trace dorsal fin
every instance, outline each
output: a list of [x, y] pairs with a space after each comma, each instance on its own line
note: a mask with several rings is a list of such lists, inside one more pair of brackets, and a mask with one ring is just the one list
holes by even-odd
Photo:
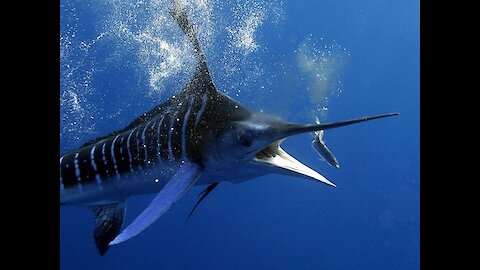
[[[182, 31], [194, 46], [195, 54], [198, 62], [194, 76], [178, 95], [178, 98], [182, 98], [183, 95], [189, 96], [192, 95], [201, 95], [202, 93], [210, 91], [215, 92], [217, 91], [209, 72], [206, 62], [206, 59], [202, 51], [199, 41], [198, 41], [196, 32], [191, 23], [186, 12], [176, 0], [172, 0], [172, 5], [169, 11], [170, 14], [177, 23]], [[131, 129], [152, 119], [162, 112], [164, 107], [170, 102], [174, 102], [174, 99], [170, 99], [166, 102], [156, 106], [131, 122], [128, 126], [123, 129], [123, 131]]]
[[191, 23], [186, 12], [176, 0], [172, 0], [172, 6], [169, 11], [169, 12], [181, 29], [186, 36], [193, 44], [197, 60], [198, 61], [197, 72], [202, 74], [202, 76], [208, 76], [211, 80], [206, 62], [206, 60], [201, 48], [199, 41], [198, 41], [196, 32]]
[[[206, 92], [217, 92], [216, 88], [211, 77], [206, 63], [206, 59], [202, 51], [199, 41], [198, 41], [196, 32], [191, 23], [186, 12], [176, 0], [172, 0], [172, 5], [169, 12], [173, 18], [177, 23], [183, 32], [193, 45], [198, 63], [196, 69], [195, 75], [187, 85], [181, 91], [178, 96], [200, 95]], [[163, 112], [164, 108], [176, 100], [171, 98], [164, 103], [163, 103], [154, 107], [149, 111], [136, 118], [124, 128], [113, 132], [107, 135], [88, 141], [79, 148], [82, 148], [91, 145], [109, 137], [113, 136], [132, 129], [142, 124], [151, 120]]]

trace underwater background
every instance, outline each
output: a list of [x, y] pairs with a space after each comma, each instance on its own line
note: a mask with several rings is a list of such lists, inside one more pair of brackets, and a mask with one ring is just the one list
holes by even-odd
[[[292, 1], [220, 0], [181, 0], [196, 28], [216, 87], [248, 107], [276, 115], [290, 121], [313, 123], [315, 115], [323, 122], [398, 111], [399, 116], [326, 131], [324, 138], [341, 165], [337, 170], [320, 159], [311, 146], [312, 134], [304, 134], [288, 139], [283, 145], [288, 152], [335, 183], [337, 188], [294, 177], [269, 175], [236, 185], [223, 182], [201, 204], [186, 225], [185, 220], [204, 186], [195, 186], [171, 209], [140, 235], [124, 243], [111, 247], [105, 256], [99, 257], [93, 238], [93, 215], [89, 209], [75, 206], [60, 207], [60, 269], [420, 269], [420, 3], [416, 0], [355, 1], [351, 0]], [[168, 13], [170, 1], [60, 0], [60, 147], [62, 155], [87, 141], [124, 127], [137, 117], [181, 89], [193, 75], [195, 59], [192, 47]], [[127, 203], [125, 227], [154, 199], [152, 194], [129, 198]]]

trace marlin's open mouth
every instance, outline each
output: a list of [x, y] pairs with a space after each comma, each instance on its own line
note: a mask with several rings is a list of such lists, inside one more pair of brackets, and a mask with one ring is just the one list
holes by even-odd
[[301, 176], [321, 182], [331, 186], [336, 187], [336, 185], [317, 172], [307, 166], [294, 158], [284, 150], [280, 146], [286, 138], [298, 134], [336, 128], [366, 121], [398, 115], [398, 113], [387, 113], [378, 115], [368, 116], [342, 121], [320, 124], [310, 124], [310, 125], [290, 123], [285, 124], [280, 128], [277, 127], [272, 137], [283, 138], [273, 142], [255, 154], [254, 160], [255, 162], [281, 169], [294, 175]]
[[255, 155], [254, 161], [281, 169], [286, 170], [295, 174], [324, 183], [331, 186], [336, 187], [336, 185], [317, 172], [302, 163], [294, 158], [281, 148], [281, 143], [286, 139], [282, 139], [272, 143], [262, 150]]

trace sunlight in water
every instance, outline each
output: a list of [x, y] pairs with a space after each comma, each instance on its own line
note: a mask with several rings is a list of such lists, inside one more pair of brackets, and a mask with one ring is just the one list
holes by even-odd
[[95, 92], [92, 82], [96, 72], [95, 62], [91, 58], [90, 49], [106, 35], [104, 32], [89, 40], [80, 40], [77, 33], [78, 22], [75, 13], [75, 9], [72, 8], [73, 18], [59, 37], [60, 49], [60, 101], [61, 129], [60, 138], [71, 142], [80, 140], [80, 135], [91, 132], [95, 127], [94, 121], [91, 121], [94, 117], [96, 109], [92, 104], [88, 102], [88, 97], [92, 96]]
[[[129, 51], [134, 53], [138, 62], [138, 72], [146, 74], [148, 77], [150, 91], [160, 93], [165, 90], [163, 86], [168, 78], [177, 75], [186, 70], [191, 69], [194, 60], [192, 52], [192, 48], [188, 41], [182, 35], [175, 23], [171, 18], [168, 11], [170, 1], [165, 0], [128, 2], [115, 0], [110, 2], [111, 15], [104, 23], [104, 27], [116, 37], [116, 41], [122, 46], [121, 50]], [[202, 19], [208, 22], [208, 15], [204, 15]], [[204, 6], [200, 3], [199, 7]], [[183, 4], [188, 7], [187, 3]]]
[[244, 54], [253, 53], [259, 46], [255, 39], [255, 33], [262, 24], [265, 17], [263, 9], [261, 8], [249, 10], [249, 14], [245, 14], [243, 19], [242, 17], [240, 21], [237, 21], [235, 25], [227, 28], [228, 33], [234, 48], [238, 49]]
[[346, 49], [337, 44], [330, 45], [321, 47], [310, 39], [307, 39], [301, 43], [297, 50], [296, 57], [298, 67], [306, 77], [308, 81], [308, 85], [309, 101], [315, 106], [314, 113], [316, 115], [320, 114], [322, 119], [327, 116], [330, 97], [340, 95], [343, 91], [343, 86], [341, 78], [341, 74], [346, 58], [349, 54]]
[[[81, 3], [70, 2], [62, 3], [61, 9], [60, 58], [60, 78], [62, 133], [63, 140], [72, 141], [95, 129], [93, 117], [120, 118], [124, 111], [121, 105], [107, 114], [97, 105], [110, 102], [107, 95], [117, 92], [122, 93], [121, 89], [110, 89], [108, 80], [121, 80], [140, 96], [148, 96], [158, 101], [163, 100], [179, 90], [180, 85], [184, 85], [193, 74], [196, 64], [193, 47], [169, 14], [170, 0], [129, 1], [117, 0], [108, 0], [98, 1], [86, 0], [86, 7]], [[284, 15], [281, 1], [235, 0], [225, 2], [217, 0], [184, 0], [179, 1], [190, 16], [191, 21], [195, 28], [204, 53], [210, 61], [218, 60], [217, 67], [222, 73], [227, 85], [237, 92], [232, 95], [238, 97], [247, 82], [256, 81], [264, 72], [262, 66], [251, 58], [266, 45], [258, 42], [258, 31], [266, 21], [277, 25]], [[91, 28], [96, 35], [87, 37], [83, 36], [84, 18], [89, 18], [87, 27]], [[118, 69], [122, 71], [135, 73], [130, 77], [115, 78]], [[226, 10], [230, 18], [218, 17], [221, 10]], [[240, 81], [234, 77], [241, 75], [243, 79]], [[218, 89], [227, 92], [231, 89]], [[78, 5], [84, 7], [79, 10]], [[218, 46], [225, 43], [225, 47]], [[92, 103], [93, 100], [102, 101]]]

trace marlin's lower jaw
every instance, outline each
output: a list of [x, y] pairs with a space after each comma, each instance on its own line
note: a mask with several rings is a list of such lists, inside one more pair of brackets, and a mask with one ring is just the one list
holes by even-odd
[[336, 187], [336, 185], [317, 172], [307, 166], [294, 158], [290, 155], [280, 146], [285, 139], [281, 139], [272, 143], [254, 155], [253, 161], [260, 164], [274, 167], [288, 174], [301, 176], [310, 179], [324, 183], [331, 186]]

